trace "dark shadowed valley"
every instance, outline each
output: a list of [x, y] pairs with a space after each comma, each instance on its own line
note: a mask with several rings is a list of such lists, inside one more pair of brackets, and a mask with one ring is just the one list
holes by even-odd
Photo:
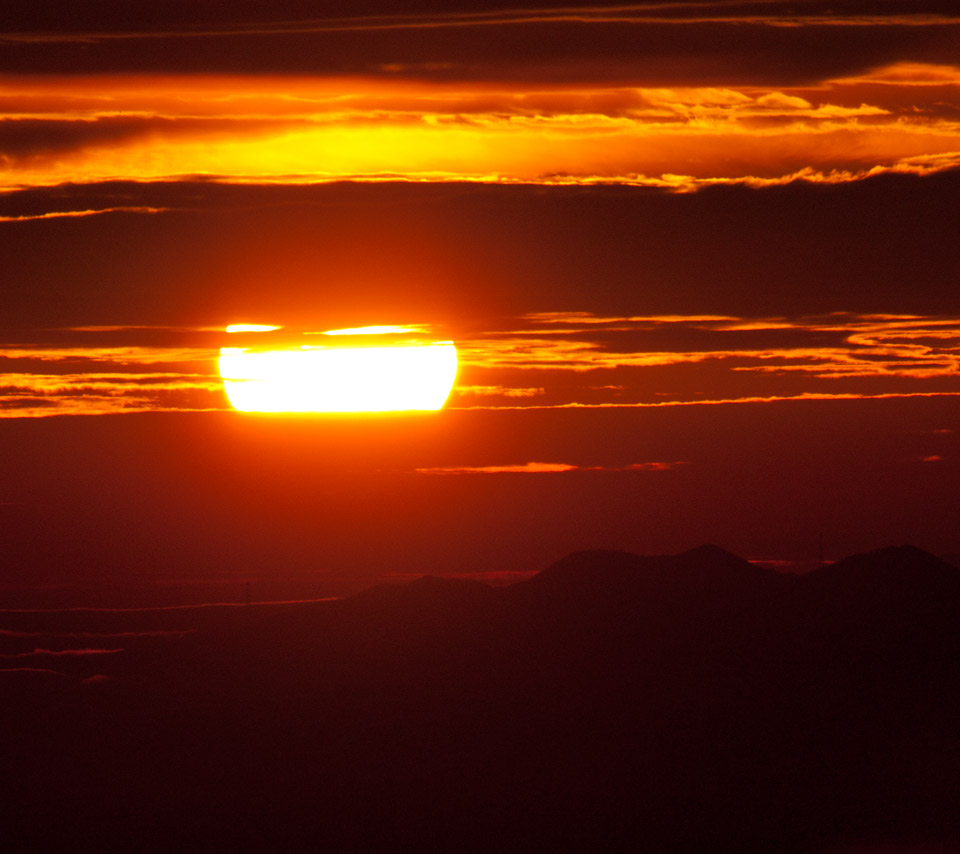
[[283, 850], [826, 851], [944, 851], [960, 841], [960, 571], [911, 546], [857, 555], [804, 576], [778, 575], [712, 546], [674, 556], [642, 557], [620, 552], [580, 551], [510, 588], [430, 577], [329, 602], [127, 611], [3, 612], [0, 618], [5, 850]]

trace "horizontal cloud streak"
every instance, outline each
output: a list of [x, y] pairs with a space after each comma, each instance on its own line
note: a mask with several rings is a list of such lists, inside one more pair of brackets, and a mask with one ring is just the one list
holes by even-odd
[[67, 678], [65, 673], [46, 668], [22, 667], [16, 667], [14, 668], [0, 668], [0, 674], [29, 674], [45, 676], [50, 676], [58, 678]]
[[750, 3], [707, 0], [696, 2], [680, 2], [599, 5], [595, 7], [573, 4], [566, 6], [422, 13], [339, 16], [271, 21], [252, 20], [219, 27], [161, 27], [123, 30], [108, 29], [67, 32], [9, 32], [0, 37], [0, 43], [60, 43], [75, 42], [87, 44], [110, 40], [179, 39], [242, 36], [447, 29], [564, 23], [587, 24], [651, 24], [694, 25], [705, 24], [763, 25], [777, 27], [827, 26], [832, 27], [931, 27], [960, 23], [960, 15], [912, 9], [907, 5], [882, 11], [868, 6], [858, 13], [855, 6], [847, 11], [825, 10], [820, 2], [787, 3], [783, 0], [762, 0]]
[[718, 398], [712, 399], [625, 403], [617, 402], [593, 403], [583, 403], [575, 402], [562, 404], [521, 406], [480, 406], [458, 407], [463, 409], [480, 410], [535, 409], [623, 409], [704, 406], [768, 403], [795, 401], [866, 400], [953, 397], [960, 398], [960, 391], [949, 392], [878, 393], [874, 394], [840, 393], [806, 393], [795, 395], [774, 395], [763, 397]]
[[[960, 71], [956, 66], [903, 62], [863, 74], [795, 87], [750, 85], [647, 87], [633, 85], [523, 86], [516, 84], [460, 84], [405, 80], [277, 78], [200, 76], [0, 79], [0, 148], [4, 153], [5, 189], [120, 180], [169, 181], [191, 176], [223, 182], [324, 183], [342, 180], [545, 184], [627, 184], [687, 191], [722, 182], [764, 186], [798, 181], [844, 183], [887, 172], [922, 174], [960, 166], [960, 109], [954, 106]], [[0, 221], [91, 215], [92, 209], [8, 216]], [[113, 205], [103, 211], [153, 213], [156, 209]]]
[[33, 214], [13, 216], [0, 216], [0, 223], [19, 222], [64, 218], [80, 217], [120, 212], [127, 213], [159, 213], [162, 209], [138, 206], [128, 206], [126, 207], [111, 207], [95, 209], [64, 211], [56, 211]]
[[8, 630], [0, 629], [0, 637], [24, 638], [43, 637], [73, 639], [96, 639], [180, 637], [194, 633], [195, 629], [122, 631], [112, 632], [97, 632], [33, 631]]
[[[656, 405], [724, 401], [959, 393], [960, 389], [960, 318], [939, 316], [834, 314], [809, 317], [742, 318], [716, 315], [603, 317], [579, 311], [530, 314], [485, 332], [443, 331], [456, 341], [461, 369], [449, 406], [457, 409]], [[99, 329], [57, 330], [55, 347], [12, 345], [0, 352], [0, 417], [164, 411], [213, 411], [229, 409], [216, 368], [217, 349], [184, 346], [184, 335], [215, 343], [217, 335], [208, 331]], [[95, 339], [107, 336], [156, 336], [152, 346], [99, 346]], [[277, 346], [298, 346], [300, 341], [318, 339], [286, 331]], [[165, 335], [171, 347], [161, 346]]]
[[185, 611], [214, 608], [244, 608], [260, 606], [293, 605], [337, 601], [338, 597], [257, 601], [249, 602], [215, 602], [192, 604], [134, 607], [106, 607], [84, 606], [57, 608], [0, 608], [0, 613], [19, 614], [42, 614], [103, 613], [107, 614], [120, 613], [144, 613], [174, 611]]
[[551, 474], [573, 472], [616, 472], [665, 471], [685, 463], [679, 462], [649, 462], [630, 464], [619, 466], [591, 466], [563, 463], [530, 462], [522, 464], [513, 464], [474, 466], [447, 466], [418, 468], [414, 471], [419, 474], [438, 475], [483, 474]]
[[108, 649], [90, 648], [53, 650], [37, 648], [29, 652], [0, 654], [0, 659], [20, 659], [38, 657], [72, 657], [77, 656], [110, 655], [125, 651], [121, 648]]

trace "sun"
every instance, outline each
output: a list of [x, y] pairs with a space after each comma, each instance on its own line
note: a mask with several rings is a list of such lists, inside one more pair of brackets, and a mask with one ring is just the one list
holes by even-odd
[[[284, 348], [221, 348], [219, 360], [219, 370], [227, 397], [234, 408], [244, 412], [311, 413], [364, 412], [392, 412], [441, 409], [448, 397], [457, 374], [457, 351], [452, 342], [401, 341], [396, 343], [368, 345], [303, 345]], [[371, 327], [367, 329], [334, 330], [333, 334], [348, 333], [351, 341], [361, 336], [397, 331], [397, 327]], [[248, 326], [233, 327], [228, 331], [254, 331]], [[266, 332], [272, 327], [259, 327]]]

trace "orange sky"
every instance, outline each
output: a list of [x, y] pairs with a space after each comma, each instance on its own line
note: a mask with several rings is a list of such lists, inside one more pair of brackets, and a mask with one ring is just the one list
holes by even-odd
[[0, 78], [1, 130], [16, 143], [5, 157], [4, 189], [116, 180], [165, 181], [188, 175], [233, 182], [324, 182], [344, 179], [548, 183], [625, 183], [687, 189], [716, 182], [781, 183], [801, 177], [809, 181], [846, 181], [886, 171], [924, 173], [955, 167], [960, 161], [960, 67], [900, 61], [853, 76], [791, 87], [745, 85], [656, 87], [585, 84], [575, 86], [373, 79], [159, 74]]
[[[353, 574], [389, 559], [401, 573], [462, 561], [461, 571], [528, 571], [542, 565], [544, 542], [563, 550], [593, 546], [678, 550], [712, 540], [755, 557], [805, 554], [810, 532], [824, 530], [853, 549], [901, 540], [956, 551], [954, 506], [960, 431], [960, 253], [960, 16], [953, 0], [661, 0], [595, 5], [574, 1], [510, 8], [493, 0], [394, 0], [160, 3], [7, 0], [0, 12], [0, 407], [0, 519], [14, 573], [55, 577], [81, 550], [121, 576], [129, 565], [209, 567], [230, 560], [255, 575], [283, 565], [312, 573], [319, 537], [326, 568]], [[227, 324], [277, 325], [263, 340], [299, 342], [309, 333], [373, 325], [417, 326], [424, 338], [456, 342], [461, 366], [446, 411], [417, 418], [248, 418], [230, 411], [215, 367]]]
[[[626, 407], [810, 398], [818, 399], [926, 395], [960, 395], [960, 318], [837, 314], [819, 317], [754, 319], [728, 317], [668, 316], [600, 317], [588, 313], [554, 312], [519, 318], [503, 328], [462, 334], [456, 340], [461, 368], [448, 407], [459, 409], [514, 409], [568, 407]], [[318, 339], [289, 330], [228, 336], [210, 329], [180, 330], [181, 338], [194, 346], [105, 345], [109, 339], [134, 341], [148, 329], [68, 329], [71, 346], [8, 348], [3, 352], [5, 417], [157, 411], [229, 410], [216, 369], [217, 341], [233, 347], [242, 336], [245, 344], [277, 347]]]

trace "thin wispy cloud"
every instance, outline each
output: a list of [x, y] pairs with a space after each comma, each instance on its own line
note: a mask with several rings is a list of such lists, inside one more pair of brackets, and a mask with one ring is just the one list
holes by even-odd
[[128, 206], [124, 207], [108, 207], [96, 209], [61, 211], [53, 211], [41, 213], [11, 216], [0, 216], [0, 223], [37, 221], [41, 220], [84, 217], [115, 213], [135, 213], [140, 214], [159, 213], [162, 209], [143, 206]]
[[555, 474], [573, 472], [637, 472], [664, 471], [686, 464], [682, 462], [646, 462], [615, 466], [597, 466], [550, 462], [529, 462], [521, 464], [509, 464], [474, 466], [444, 466], [416, 468], [416, 474], [441, 475], [484, 474]]
[[[807, 318], [653, 317], [597, 317], [574, 312], [529, 316], [517, 332], [492, 334], [460, 343], [463, 382], [480, 384], [485, 378], [501, 378], [499, 384], [486, 386], [488, 398], [499, 396], [511, 408], [582, 405], [623, 406], [666, 403], [665, 398], [693, 403], [711, 400], [796, 399], [804, 395], [875, 394], [874, 380], [896, 384], [904, 395], [917, 391], [960, 392], [960, 318], [833, 315]], [[532, 379], [544, 391], [535, 398], [507, 402], [509, 385], [501, 381], [504, 374], [512, 376], [518, 388], [529, 388]], [[456, 394], [452, 405], [460, 409], [486, 405], [476, 394]], [[768, 385], [762, 378], [794, 378], [799, 384]], [[615, 376], [616, 382], [590, 381], [589, 376]], [[728, 392], [718, 399], [717, 389]]]
[[0, 659], [20, 659], [50, 657], [69, 657], [112, 655], [125, 651], [121, 648], [106, 649], [94, 648], [87, 648], [54, 650], [39, 648], [29, 652], [0, 654]]
[[[939, 316], [834, 314], [808, 317], [736, 317], [725, 315], [598, 316], [585, 312], [551, 312], [526, 315], [484, 332], [455, 336], [461, 370], [448, 406], [452, 409], [662, 405], [666, 404], [858, 396], [960, 393], [960, 318]], [[51, 347], [14, 345], [0, 351], [0, 362], [7, 370], [0, 378], [0, 417], [39, 417], [52, 415], [171, 411], [224, 411], [229, 409], [217, 370], [215, 349], [183, 347], [176, 331], [170, 331], [172, 346], [83, 346], [68, 339], [96, 334], [89, 329], [59, 331], [65, 340]], [[110, 329], [96, 331], [99, 335], [139, 334], [136, 330]]]
[[107, 607], [85, 606], [58, 608], [0, 608], [0, 613], [25, 614], [116, 613], [142, 613], [198, 610], [216, 608], [245, 608], [262, 606], [294, 605], [336, 601], [340, 597], [256, 601], [250, 602], [213, 602], [193, 604], [134, 607]]
[[62, 672], [46, 668], [24, 667], [15, 667], [11, 668], [0, 668], [0, 674], [26, 674], [67, 679], [67, 675]]
[[73, 639], [109, 639], [132, 638], [154, 638], [181, 637], [194, 633], [196, 629], [126, 631], [108, 632], [29, 631], [0, 629], [0, 636], [15, 638], [34, 638], [39, 637]]
[[99, 41], [193, 39], [217, 37], [310, 34], [496, 27], [558, 23], [587, 25], [610, 24], [654, 24], [687, 25], [717, 24], [758, 25], [777, 27], [934, 27], [960, 23], [960, 16], [941, 12], [912, 11], [907, 7], [888, 12], [854, 13], [831, 10], [823, 12], [824, 4], [817, 2], [788, 3], [781, 0], [748, 3], [714, 0], [710, 2], [672, 2], [641, 4], [614, 4], [603, 6], [569, 6], [448, 12], [393, 14], [358, 16], [336, 16], [278, 21], [263, 20], [238, 23], [227, 26], [114, 30], [93, 30], [78, 32], [9, 32], [0, 37], [0, 43], [69, 43], [94, 44]]
[[630, 409], [717, 406], [774, 403], [796, 401], [867, 400], [941, 398], [960, 398], [960, 391], [950, 392], [862, 393], [806, 393], [795, 395], [752, 396], [691, 400], [674, 400], [630, 403], [626, 402], [591, 403], [572, 402], [564, 404], [521, 406], [498, 405], [461, 407], [465, 409], [481, 410], [560, 409]]

